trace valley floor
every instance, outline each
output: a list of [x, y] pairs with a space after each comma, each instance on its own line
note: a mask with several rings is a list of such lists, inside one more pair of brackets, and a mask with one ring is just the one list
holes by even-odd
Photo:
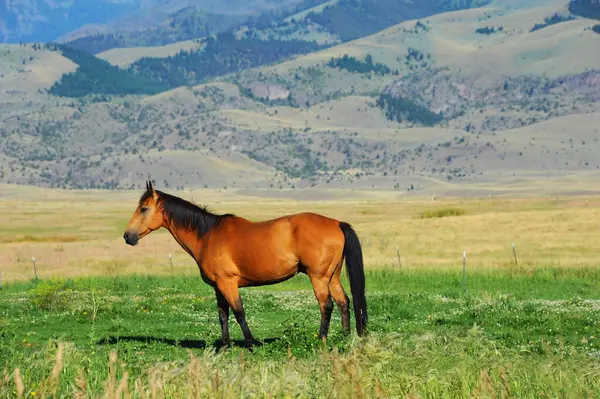
[[[528, 196], [519, 190], [507, 190], [502, 194], [503, 186], [488, 185], [485, 197], [459, 197], [468, 191], [466, 186], [450, 185], [447, 191], [454, 190], [454, 197], [435, 191], [424, 197], [417, 194], [374, 190], [212, 190], [176, 191], [158, 186], [155, 188], [210, 207], [215, 213], [233, 213], [251, 220], [264, 220], [304, 211], [320, 213], [353, 224], [361, 240], [367, 270], [398, 267], [398, 249], [403, 268], [456, 270], [462, 266], [462, 253], [466, 251], [469, 268], [505, 270], [514, 268], [512, 244], [516, 245], [519, 267], [551, 266], [577, 268], [600, 264], [597, 238], [599, 233], [600, 197], [595, 194], [593, 181], [589, 180], [590, 195], [584, 195], [586, 182], [556, 179], [552, 181], [538, 181], [549, 189], [573, 190], [578, 195], [560, 196], [546, 195]], [[32, 257], [36, 258], [37, 274], [44, 279], [58, 277], [122, 276], [133, 274], [198, 276], [198, 267], [165, 230], [160, 230], [146, 237], [135, 247], [127, 246], [121, 237], [143, 191], [50, 190], [21, 186], [0, 186], [0, 269], [3, 281], [27, 280], [33, 277]], [[173, 271], [169, 265], [169, 253], [173, 260]], [[525, 181], [521, 186], [525, 191], [529, 184]]]

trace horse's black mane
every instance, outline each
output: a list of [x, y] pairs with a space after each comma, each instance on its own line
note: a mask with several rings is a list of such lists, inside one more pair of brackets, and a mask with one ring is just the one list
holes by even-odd
[[[158, 194], [157, 204], [162, 206], [166, 217], [176, 226], [180, 228], [184, 228], [189, 230], [196, 231], [199, 238], [201, 237], [218, 224], [224, 219], [235, 215], [229, 214], [215, 214], [208, 210], [207, 206], [199, 206], [183, 199], [157, 190], [154, 191]], [[140, 199], [140, 204], [152, 195], [152, 190], [147, 190]]]

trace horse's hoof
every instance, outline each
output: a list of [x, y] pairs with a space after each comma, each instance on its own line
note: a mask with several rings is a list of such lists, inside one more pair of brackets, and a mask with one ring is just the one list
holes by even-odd
[[260, 346], [260, 343], [256, 341], [252, 340], [253, 341], [246, 341], [244, 347], [250, 351], [251, 352], [253, 351], [255, 346]]
[[220, 342], [217, 346], [217, 351], [225, 350], [230, 348], [231, 346], [231, 345], [230, 341], [220, 341]]

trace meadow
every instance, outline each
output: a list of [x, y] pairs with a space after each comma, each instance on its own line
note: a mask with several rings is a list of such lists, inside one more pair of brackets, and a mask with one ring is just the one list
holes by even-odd
[[[216, 212], [232, 212], [257, 220], [305, 210], [320, 212], [346, 221], [354, 225], [364, 245], [369, 316], [369, 337], [359, 340], [354, 328], [349, 338], [342, 335], [339, 312], [335, 308], [328, 341], [318, 341], [319, 310], [307, 278], [303, 274], [277, 285], [244, 289], [242, 294], [250, 328], [262, 344], [252, 351], [242, 348], [240, 327], [230, 318], [231, 337], [237, 340], [229, 349], [219, 348], [220, 329], [213, 290], [201, 281], [196, 267], [167, 233], [153, 233], [133, 249], [124, 245], [121, 235], [140, 193], [70, 192], [2, 186], [0, 193], [0, 269], [3, 278], [0, 293], [0, 397], [299, 397], [413, 397], [596, 397], [600, 395], [600, 273], [597, 243], [598, 197], [526, 198], [419, 198], [383, 192], [328, 192], [329, 200], [289, 200], [212, 191], [176, 192], [180, 196], [210, 205]], [[467, 250], [466, 291], [463, 286], [462, 253]], [[31, 257], [35, 255], [39, 280], [34, 280]], [[518, 253], [516, 264], [511, 246], [514, 241]]]

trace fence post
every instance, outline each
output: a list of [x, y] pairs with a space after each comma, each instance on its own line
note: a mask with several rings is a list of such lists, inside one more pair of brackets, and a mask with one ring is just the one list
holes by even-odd
[[401, 262], [401, 258], [398, 244], [396, 247], [396, 249], [397, 255], [399, 267], [401, 268], [402, 266]]
[[38, 277], [37, 273], [36, 262], [35, 256], [32, 256], [33, 269], [34, 269], [35, 280], [38, 281]]
[[169, 261], [171, 270], [172, 278], [174, 277], [173, 266], [172, 260], [172, 256], [170, 252], [169, 255]]
[[514, 257], [515, 265], [519, 265], [518, 264], [516, 249], [515, 245], [513, 242], [512, 245], [513, 255]]
[[463, 292], [466, 292], [467, 288], [466, 290], [466, 251], [467, 250], [463, 251], [463, 276], [462, 280]]

